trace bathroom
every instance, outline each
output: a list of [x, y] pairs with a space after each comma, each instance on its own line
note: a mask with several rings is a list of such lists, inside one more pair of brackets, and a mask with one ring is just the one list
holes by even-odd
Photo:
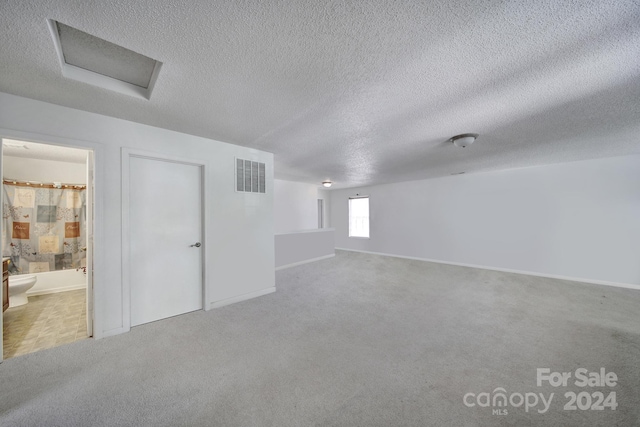
[[87, 316], [87, 260], [89, 255], [87, 227], [91, 227], [87, 203], [91, 199], [87, 181], [90, 152], [86, 150], [2, 138], [2, 194], [3, 318], [2, 326], [4, 359], [34, 352], [81, 340], [91, 336], [91, 315]]

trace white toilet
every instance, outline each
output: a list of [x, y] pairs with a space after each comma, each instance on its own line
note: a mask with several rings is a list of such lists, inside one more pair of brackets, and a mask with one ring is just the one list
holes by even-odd
[[37, 277], [33, 275], [17, 275], [13, 276], [9, 276], [9, 308], [23, 305], [28, 303], [28, 299], [26, 292], [34, 286], [37, 280]]

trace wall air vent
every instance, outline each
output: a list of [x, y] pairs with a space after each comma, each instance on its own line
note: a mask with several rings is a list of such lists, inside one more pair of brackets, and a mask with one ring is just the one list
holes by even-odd
[[89, 84], [128, 95], [145, 99], [149, 99], [162, 64], [158, 61], [64, 24], [50, 19], [48, 24], [60, 62], [63, 76]]
[[236, 191], [241, 192], [262, 193], [266, 193], [265, 176], [265, 163], [261, 163], [248, 160], [240, 159], [236, 158]]

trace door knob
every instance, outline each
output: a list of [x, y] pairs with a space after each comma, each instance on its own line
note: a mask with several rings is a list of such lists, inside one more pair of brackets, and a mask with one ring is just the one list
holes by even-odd
[[201, 247], [201, 243], [200, 242], [196, 242], [195, 244], [190, 245], [190, 247], [197, 247], [197, 248]]

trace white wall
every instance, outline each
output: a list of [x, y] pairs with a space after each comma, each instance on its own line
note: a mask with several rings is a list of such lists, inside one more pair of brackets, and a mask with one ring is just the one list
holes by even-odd
[[[640, 285], [640, 155], [483, 173], [479, 173], [346, 190], [332, 190], [332, 224], [335, 231], [336, 247], [495, 268], [507, 269], [600, 282]], [[370, 239], [348, 238], [348, 197], [357, 193], [370, 195]]]
[[334, 229], [316, 229], [310, 230], [279, 234], [275, 234], [275, 262], [276, 270], [293, 266], [330, 257], [335, 256], [335, 250]]
[[318, 185], [281, 180], [274, 180], [274, 208], [275, 230], [276, 234], [294, 231], [314, 229], [318, 228], [318, 211], [317, 207], [318, 191]]
[[37, 181], [46, 183], [57, 182], [72, 184], [86, 184], [86, 164], [28, 158], [9, 156], [4, 155], [3, 158], [3, 168], [4, 178], [19, 180]]
[[[205, 242], [212, 242], [205, 247], [206, 282], [207, 307], [248, 295], [255, 295], [275, 286], [273, 220], [273, 154], [77, 110], [6, 94], [0, 92], [0, 137], [74, 146], [95, 150], [96, 172], [96, 215], [94, 292], [95, 296], [95, 336], [100, 337], [129, 331], [130, 321], [126, 315], [126, 297], [122, 279], [122, 226], [121, 149], [125, 147], [205, 163]], [[234, 157], [243, 158], [266, 163], [267, 181], [267, 194], [238, 193], [234, 191]], [[157, 266], [164, 269], [172, 266]]]

